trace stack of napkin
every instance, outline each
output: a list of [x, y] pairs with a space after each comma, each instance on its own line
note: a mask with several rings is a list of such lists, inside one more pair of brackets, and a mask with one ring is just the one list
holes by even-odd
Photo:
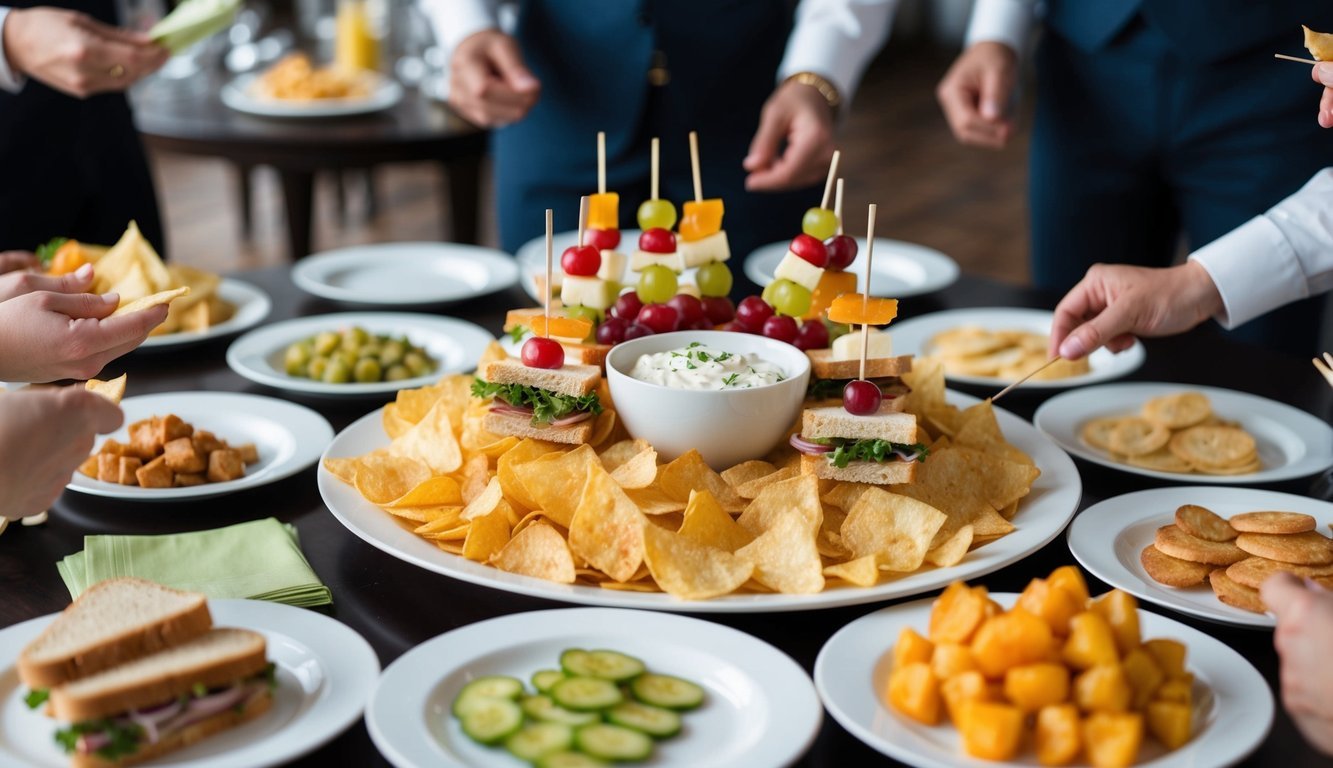
[[296, 528], [269, 517], [213, 530], [167, 535], [122, 536], [103, 535], [85, 536], [85, 549], [58, 562], [57, 569], [74, 599], [89, 586], [110, 577], [139, 577], [178, 589], [201, 592], [212, 598], [241, 598], [267, 600], [304, 608], [332, 603], [330, 590], [322, 584], [300, 550]]

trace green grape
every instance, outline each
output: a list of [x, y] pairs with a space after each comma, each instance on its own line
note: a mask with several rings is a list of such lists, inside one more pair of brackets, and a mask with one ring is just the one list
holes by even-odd
[[810, 290], [789, 280], [778, 280], [773, 283], [774, 288], [772, 305], [777, 313], [793, 317], [802, 317], [810, 310], [812, 295]]
[[715, 261], [704, 264], [697, 269], [696, 282], [703, 296], [712, 297], [728, 296], [733, 284], [733, 277], [729, 268], [722, 262]]
[[394, 366], [401, 362], [407, 350], [405, 345], [400, 341], [395, 340], [391, 340], [384, 343], [379, 356], [381, 364], [386, 367]]
[[306, 368], [305, 375], [309, 378], [317, 380], [321, 379], [330, 361], [327, 357], [320, 356], [312, 358]]
[[836, 234], [838, 223], [837, 215], [828, 209], [813, 207], [806, 211], [802, 220], [802, 232], [822, 241], [826, 240]]
[[428, 371], [426, 359], [424, 354], [417, 350], [414, 350], [407, 353], [403, 359], [402, 365], [405, 366], [413, 377], [424, 375]]
[[762, 300], [771, 306], [774, 306], [774, 297], [778, 289], [779, 283], [790, 282], [784, 279], [780, 279], [774, 281], [764, 288], [761, 295]]
[[412, 374], [405, 365], [399, 364], [388, 368], [384, 375], [384, 380], [389, 381], [399, 381], [411, 378]]
[[321, 380], [326, 383], [338, 384], [350, 382], [352, 377], [352, 367], [346, 364], [344, 360], [335, 358], [329, 362], [323, 373]]
[[677, 221], [677, 213], [673, 204], [669, 201], [661, 199], [644, 201], [637, 210], [637, 219], [640, 229], [645, 230], [655, 228], [672, 229]]
[[284, 361], [286, 373], [293, 376], [300, 376], [304, 374], [311, 357], [311, 352], [310, 348], [300, 343], [295, 343], [286, 348]]
[[316, 354], [323, 355], [328, 355], [338, 348], [340, 341], [339, 335], [331, 331], [324, 331], [316, 335], [313, 340], [313, 348]]
[[637, 290], [638, 296], [645, 304], [652, 303], [664, 303], [669, 300], [678, 292], [678, 282], [676, 273], [663, 265], [649, 265], [641, 272]]
[[564, 311], [566, 315], [571, 318], [580, 318], [589, 321], [592, 325], [593, 331], [590, 332], [590, 336], [594, 334], [596, 328], [601, 322], [603, 318], [602, 312], [594, 308], [582, 305], [565, 306]]
[[369, 357], [365, 357], [358, 361], [353, 371], [353, 375], [356, 381], [362, 383], [380, 382], [382, 370], [378, 360]]

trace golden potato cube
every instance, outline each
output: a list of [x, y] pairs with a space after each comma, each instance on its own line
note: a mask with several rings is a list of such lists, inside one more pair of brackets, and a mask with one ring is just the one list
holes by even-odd
[[1128, 680], [1122, 668], [1117, 664], [1092, 667], [1079, 675], [1074, 682], [1074, 701], [1083, 711], [1119, 713], [1129, 710], [1132, 695], [1132, 691]]
[[1077, 707], [1072, 704], [1054, 704], [1042, 707], [1037, 714], [1034, 733], [1034, 743], [1038, 761], [1043, 765], [1058, 766], [1070, 764], [1079, 754], [1082, 744], [1080, 717]]
[[167, 464], [173, 471], [179, 474], [192, 474], [203, 473], [207, 468], [207, 460], [205, 456], [197, 452], [189, 436], [185, 436], [164, 443], [164, 456]]
[[980, 671], [973, 670], [960, 673], [945, 680], [940, 684], [940, 690], [950, 719], [957, 727], [961, 712], [961, 706], [966, 701], [997, 701], [992, 690]]
[[1092, 603], [1093, 612], [1101, 614], [1111, 626], [1119, 653], [1123, 656], [1141, 645], [1140, 626], [1136, 599], [1129, 594], [1117, 589], [1103, 595]]
[[1051, 572], [1047, 582], [1053, 587], [1063, 589], [1070, 593], [1081, 607], [1081, 609], [1085, 608], [1090, 596], [1086, 581], [1078, 567], [1073, 565], [1067, 565], [1058, 568]]
[[893, 668], [897, 669], [912, 663], [930, 663], [934, 649], [934, 644], [910, 627], [903, 627], [893, 648]]
[[99, 456], [102, 454], [92, 454], [81, 463], [78, 469], [80, 473], [94, 479], [98, 479], [99, 471]]
[[936, 646], [930, 660], [932, 671], [939, 680], [946, 680], [960, 673], [978, 669], [971, 650], [968, 646], [959, 644], [947, 643]]
[[1158, 687], [1154, 695], [1155, 700], [1161, 701], [1181, 703], [1192, 707], [1193, 701], [1192, 691], [1193, 675], [1186, 674], [1185, 676], [1169, 679]]
[[1081, 670], [1100, 665], [1113, 665], [1119, 661], [1114, 635], [1111, 626], [1101, 614], [1088, 611], [1077, 615], [1070, 621], [1070, 634], [1064, 646], [1063, 653], [1064, 660], [1071, 666]]
[[938, 683], [931, 672], [928, 663], [916, 662], [896, 668], [891, 672], [888, 683], [888, 698], [893, 707], [905, 716], [927, 725], [937, 725], [940, 721], [941, 700]]
[[125, 485], [137, 485], [136, 471], [142, 467], [142, 461], [138, 457], [130, 456], [118, 456], [117, 477], [116, 482]]
[[247, 443], [233, 447], [241, 454], [243, 462], [247, 465], [250, 465], [259, 462], [259, 455], [257, 449], [254, 443]]
[[1046, 658], [1054, 641], [1050, 628], [1045, 621], [1025, 611], [1015, 610], [987, 619], [977, 631], [972, 644], [972, 653], [980, 671], [989, 678], [997, 679], [1003, 677], [1007, 669], [1041, 661]]
[[1021, 742], [1025, 715], [1016, 707], [1001, 703], [971, 700], [962, 703], [961, 716], [959, 725], [964, 751], [971, 756], [992, 760], [1010, 760], [1016, 755]]
[[119, 476], [119, 465], [120, 455], [112, 453], [97, 453], [98, 464], [97, 479], [103, 482], [114, 483], [118, 482]]
[[1186, 648], [1184, 644], [1175, 640], [1158, 638], [1148, 640], [1144, 644], [1145, 649], [1152, 655], [1158, 666], [1167, 678], [1175, 678], [1183, 676], [1186, 672], [1185, 668]]
[[205, 484], [208, 481], [203, 473], [177, 473], [174, 478], [176, 487], [187, 487]]
[[1025, 712], [1034, 712], [1048, 706], [1067, 701], [1069, 696], [1070, 677], [1068, 669], [1062, 664], [1040, 662], [1009, 669], [1005, 674], [1004, 687], [1005, 697], [1013, 704]]
[[214, 451], [208, 455], [208, 461], [206, 477], [211, 482], [223, 482], [238, 479], [244, 475], [244, 466], [239, 452], [231, 449], [222, 449]]
[[132, 425], [129, 431], [131, 448], [137, 455], [146, 460], [156, 457], [161, 451], [162, 444], [158, 440], [158, 431], [154, 423], [150, 420], [142, 420]]
[[963, 582], [954, 582], [943, 591], [932, 607], [928, 633], [931, 640], [936, 643], [967, 643], [985, 618], [986, 604], [989, 599], [984, 587], [970, 588]]
[[205, 456], [213, 452], [227, 447], [225, 443], [209, 431], [203, 430], [196, 430], [191, 437], [192, 442], [197, 452]]
[[1182, 746], [1190, 740], [1191, 736], [1192, 711], [1189, 705], [1176, 702], [1154, 701], [1147, 704], [1146, 717], [1149, 732], [1164, 746], [1169, 750], [1174, 750]]
[[98, 452], [102, 454], [108, 454], [118, 456], [131, 456], [136, 454], [132, 447], [121, 443], [113, 439], [107, 439], [102, 445]]
[[1153, 698], [1158, 688], [1166, 678], [1149, 652], [1141, 647], [1133, 650], [1126, 655], [1121, 663], [1122, 668], [1130, 684], [1132, 692], [1131, 707], [1136, 710], [1142, 710]]
[[1084, 603], [1079, 601], [1069, 590], [1051, 585], [1048, 581], [1038, 578], [1031, 581], [1020, 596], [1015, 606], [1040, 617], [1047, 622], [1056, 636], [1067, 636], [1069, 632], [1069, 622], [1072, 617], [1085, 610]]
[[[987, 596], [984, 612], [984, 618], [990, 618], [1005, 613], [1005, 610], [1001, 604]], [[984, 587], [979, 587], [975, 589], [982, 589], [982, 595], [986, 594]]]
[[1083, 739], [1087, 758], [1094, 768], [1126, 768], [1135, 763], [1143, 737], [1143, 717], [1138, 713], [1116, 713], [1099, 712], [1088, 717], [1083, 723]]
[[157, 441], [164, 446], [171, 441], [184, 437], [189, 437], [193, 432], [193, 427], [172, 414], [158, 418], [156, 422], [158, 431]]
[[174, 486], [175, 474], [166, 464], [165, 456], [159, 456], [141, 467], [135, 473], [139, 486], [146, 488], [169, 488]]

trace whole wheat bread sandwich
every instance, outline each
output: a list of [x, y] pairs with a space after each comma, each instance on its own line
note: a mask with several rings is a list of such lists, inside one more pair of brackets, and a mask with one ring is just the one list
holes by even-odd
[[881, 408], [877, 413], [863, 416], [850, 414], [840, 406], [806, 408], [803, 413], [801, 431], [791, 438], [791, 444], [802, 453], [802, 471], [820, 478], [882, 485], [909, 483], [914, 481], [917, 464], [928, 452], [925, 446], [917, 441], [917, 423], [914, 415]]
[[587, 443], [592, 434], [594, 418], [604, 410], [598, 392], [602, 374], [596, 366], [566, 364], [556, 369], [528, 367], [515, 358], [488, 362], [471, 388], [473, 397], [492, 399], [492, 405], [483, 420], [483, 428], [497, 435], [536, 439], [575, 445]]

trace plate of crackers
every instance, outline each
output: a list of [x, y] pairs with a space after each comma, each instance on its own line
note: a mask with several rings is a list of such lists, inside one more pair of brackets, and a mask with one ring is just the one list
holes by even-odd
[[334, 66], [315, 66], [305, 54], [288, 55], [263, 73], [243, 75], [223, 86], [220, 93], [221, 99], [226, 106], [239, 112], [266, 117], [293, 118], [326, 118], [372, 113], [391, 108], [402, 99], [404, 91], [401, 85], [391, 78], [372, 71], [346, 72]]
[[1074, 456], [1105, 466], [1153, 478], [1186, 482], [1229, 484], [1269, 483], [1313, 475], [1333, 465], [1333, 431], [1326, 422], [1302, 410], [1258, 396], [1232, 390], [1165, 383], [1129, 383], [1086, 388], [1054, 396], [1035, 411], [1034, 424]]
[[[891, 330], [895, 354], [913, 354], [920, 358], [929, 357], [941, 362], [950, 381], [972, 385], [1001, 387], [1026, 376], [1048, 362], [1049, 333], [1054, 315], [1049, 310], [1014, 308], [975, 308], [943, 311], [924, 315], [894, 324]], [[1059, 361], [1027, 380], [1023, 386], [1030, 389], [1059, 389], [1108, 381], [1127, 375], [1140, 367], [1145, 359], [1144, 346], [1136, 340], [1131, 348], [1117, 354], [1103, 348], [1079, 361]]]
[[1326, 536], [1333, 521], [1333, 504], [1307, 497], [1255, 489], [1196, 486], [1145, 490], [1108, 499], [1083, 511], [1069, 528], [1069, 547], [1081, 564], [1100, 579], [1141, 598], [1193, 616], [1222, 623], [1259, 627], [1276, 626], [1260, 600], [1259, 587], [1273, 573], [1287, 572], [1333, 589], [1333, 540]]

